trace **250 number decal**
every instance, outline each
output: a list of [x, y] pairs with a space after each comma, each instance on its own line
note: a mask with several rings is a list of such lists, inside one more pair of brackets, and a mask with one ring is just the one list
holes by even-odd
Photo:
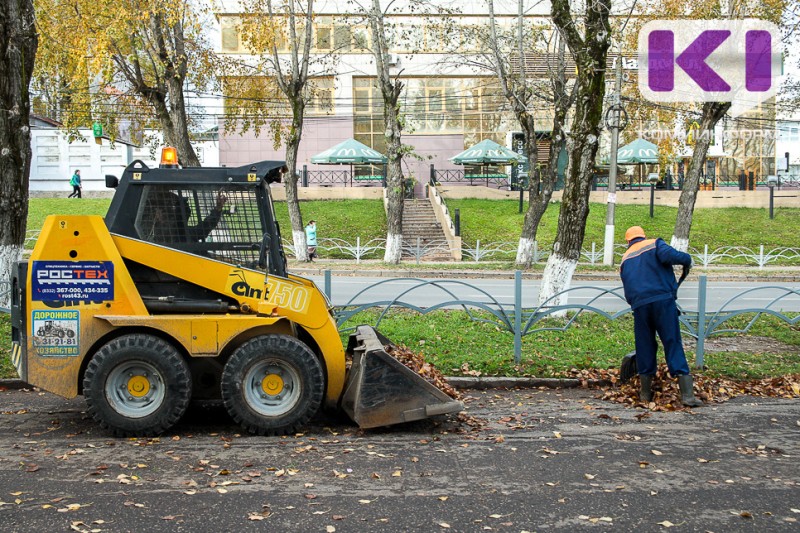
[[269, 300], [279, 307], [289, 309], [296, 312], [301, 312], [305, 311], [309, 303], [309, 292], [306, 288], [283, 283], [279, 283], [273, 284], [269, 284], [270, 295]]

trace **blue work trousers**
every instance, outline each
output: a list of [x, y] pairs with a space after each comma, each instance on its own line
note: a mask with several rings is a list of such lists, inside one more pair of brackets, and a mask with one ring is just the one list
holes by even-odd
[[656, 332], [664, 347], [666, 361], [671, 377], [689, 374], [689, 370], [681, 339], [680, 326], [676, 304], [672, 297], [643, 305], [633, 311], [637, 370], [640, 375], [654, 375], [657, 370], [656, 354], [657, 349]]

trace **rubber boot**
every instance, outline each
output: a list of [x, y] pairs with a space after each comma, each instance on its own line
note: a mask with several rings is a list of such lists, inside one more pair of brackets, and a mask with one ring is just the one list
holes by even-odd
[[699, 407], [704, 405], [702, 401], [696, 398], [693, 391], [693, 379], [691, 375], [678, 375], [678, 381], [681, 394], [681, 401], [684, 406], [693, 407]]
[[639, 375], [640, 381], [640, 391], [639, 395], [640, 401], [647, 404], [651, 402], [653, 397], [652, 388], [651, 388], [653, 377], [652, 375]]

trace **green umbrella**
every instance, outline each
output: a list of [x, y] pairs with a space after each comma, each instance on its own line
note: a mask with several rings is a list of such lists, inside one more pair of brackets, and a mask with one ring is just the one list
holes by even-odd
[[483, 168], [487, 187], [489, 183], [489, 178], [486, 172], [486, 165], [509, 165], [518, 163], [521, 158], [519, 154], [491, 140], [487, 139], [471, 147], [450, 159], [453, 163], [461, 165], [479, 165]]
[[643, 139], [638, 139], [618, 149], [617, 160], [617, 164], [627, 164], [658, 163], [658, 146], [650, 142]]
[[384, 164], [388, 161], [385, 156], [363, 144], [351, 138], [340, 143], [310, 158], [310, 162], [316, 164]]
[[519, 160], [521, 155], [491, 140], [487, 139], [475, 145], [450, 159], [454, 164], [469, 165], [482, 165], [499, 164], [503, 165], [516, 164]]
[[316, 164], [350, 164], [350, 184], [352, 187], [353, 171], [353, 165], [378, 164], [386, 164], [387, 158], [378, 152], [360, 142], [350, 138], [310, 158], [310, 162]]

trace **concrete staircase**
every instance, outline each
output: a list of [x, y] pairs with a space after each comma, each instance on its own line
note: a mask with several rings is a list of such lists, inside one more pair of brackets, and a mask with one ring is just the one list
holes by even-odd
[[402, 259], [407, 260], [417, 260], [417, 243], [419, 237], [421, 261], [427, 261], [444, 262], [452, 260], [445, 235], [428, 199], [406, 199], [404, 205], [402, 229], [403, 233], [403, 250]]

